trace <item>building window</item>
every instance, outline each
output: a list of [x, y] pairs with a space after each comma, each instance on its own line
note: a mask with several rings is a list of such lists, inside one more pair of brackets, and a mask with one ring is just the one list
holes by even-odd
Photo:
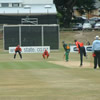
[[9, 4], [7, 3], [1, 3], [1, 7], [9, 7]]
[[13, 2], [12, 7], [19, 7], [19, 3], [14, 3]]

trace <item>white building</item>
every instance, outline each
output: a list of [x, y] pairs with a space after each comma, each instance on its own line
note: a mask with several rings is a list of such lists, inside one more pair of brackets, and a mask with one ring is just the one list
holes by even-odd
[[[39, 25], [40, 24], [46, 24], [50, 23], [51, 24], [56, 24], [57, 22], [56, 15], [57, 13], [55, 5], [53, 4], [53, 0], [0, 0], [0, 24], [20, 24], [23, 17], [24, 18], [28, 17], [29, 18], [33, 18], [37, 19]], [[46, 18], [47, 19], [48, 17], [49, 21], [50, 22], [47, 22]], [[14, 21], [11, 21], [12, 20]]]
[[44, 5], [48, 4], [52, 5], [53, 3], [53, 1], [51, 0], [0, 0], [0, 7], [23, 7], [25, 5], [33, 5], [46, 4]]

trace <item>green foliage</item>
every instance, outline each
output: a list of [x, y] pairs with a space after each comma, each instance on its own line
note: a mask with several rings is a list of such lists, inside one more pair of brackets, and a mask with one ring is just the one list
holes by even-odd
[[58, 22], [60, 25], [61, 27], [63, 23], [62, 23], [61, 19], [63, 18], [62, 14], [58, 12], [57, 14], [58, 20], [59, 18]]
[[[60, 20], [63, 24], [64, 27], [69, 27], [70, 23], [72, 17], [73, 7], [76, 1], [77, 0], [69, 0], [71, 1], [67, 0], [54, 0], [54, 2], [59, 13], [61, 13], [62, 17]], [[70, 6], [69, 7], [69, 5], [70, 5]]]
[[57, 17], [59, 18], [61, 23], [63, 23], [63, 27], [69, 27], [70, 25], [71, 20], [74, 15], [73, 14], [73, 7], [77, 7], [79, 12], [82, 14], [84, 14], [86, 11], [88, 13], [95, 9], [95, 5], [94, 7], [95, 3], [95, 0], [54, 0], [54, 2], [56, 6], [58, 13], [59, 13], [63, 16], [61, 17]]
[[76, 5], [78, 7], [78, 11], [82, 14], [86, 12], [88, 13], [93, 11], [95, 8], [95, 0], [77, 0]]

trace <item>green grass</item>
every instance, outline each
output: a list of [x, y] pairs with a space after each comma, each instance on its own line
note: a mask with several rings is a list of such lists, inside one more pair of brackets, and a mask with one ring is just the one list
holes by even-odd
[[[66, 67], [50, 63], [47, 61], [64, 61], [63, 59], [64, 51], [62, 47], [61, 41], [64, 40], [68, 43], [73, 43], [73, 41], [79, 33], [75, 32], [62, 32], [61, 36], [60, 37], [60, 50], [58, 51], [51, 51], [49, 59], [45, 60], [43, 59], [41, 54], [21, 54], [23, 55], [23, 59], [21, 60], [17, 54], [17, 59], [13, 59], [13, 54], [8, 54], [8, 52], [3, 51], [2, 40], [0, 40], [0, 100], [100, 100], [100, 70], [98, 69], [94, 70], [91, 66], [91, 68], [83, 68], [77, 67], [79, 68], [74, 68]], [[69, 62], [72, 61], [79, 61], [79, 54], [75, 53], [70, 53], [70, 58]], [[88, 59], [83, 58], [85, 62], [94, 62], [90, 59], [93, 59], [91, 55], [93, 54], [89, 53], [88, 54]], [[85, 32], [84, 35], [87, 35]], [[99, 34], [99, 31], [98, 33], [95, 34]], [[89, 37], [90, 38], [92, 35]]]
[[100, 83], [99, 76], [100, 72], [99, 70], [76, 68], [68, 68], [49, 63], [45, 61], [41, 62], [42, 61], [34, 61], [30, 62], [20, 61], [16, 61], [12, 62], [1, 62], [0, 65], [0, 100], [74, 100], [99, 100], [100, 96], [99, 94], [100, 92]]
[[[99, 94], [100, 92], [100, 83], [99, 76], [100, 72], [99, 69], [95, 70], [92, 68], [84, 68], [86, 69], [80, 68], [71, 68], [58, 65], [47, 62], [50, 61], [63, 61], [62, 57], [60, 56], [64, 53], [60, 53], [62, 52], [56, 53], [56, 51], [50, 54], [50, 58], [46, 60], [44, 60], [41, 56], [41, 54], [33, 54], [29, 55], [27, 54], [23, 54], [23, 58], [24, 57], [21, 61], [18, 55], [16, 59], [13, 59], [13, 54], [0, 54], [0, 79], [0, 100], [74, 100], [99, 100], [100, 96]], [[70, 54], [71, 59], [72, 61], [77, 58], [78, 58], [78, 53], [77, 56], [73, 54]], [[5, 61], [4, 59], [5, 57]]]
[[[39, 69], [52, 68], [57, 68], [61, 67], [61, 66], [53, 64], [48, 64], [48, 62], [44, 61], [35, 61], [33, 62], [29, 61], [31, 62], [27, 61], [26, 62], [24, 61], [18, 61], [20, 62], [16, 61], [18, 62], [1, 62], [0, 65], [0, 69]], [[48, 65], [48, 66], [47, 67], [47, 65]], [[64, 68], [64, 67], [63, 66], [63, 68]]]

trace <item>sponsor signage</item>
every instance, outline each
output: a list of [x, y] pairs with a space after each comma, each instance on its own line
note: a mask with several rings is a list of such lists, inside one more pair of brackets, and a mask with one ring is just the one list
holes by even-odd
[[[78, 52], [78, 48], [75, 46], [70, 46], [70, 52]], [[92, 52], [92, 45], [88, 46], [84, 46], [87, 53], [88, 52]]]
[[[26, 47], [21, 47], [22, 51], [22, 53], [43, 53], [45, 49], [50, 53], [50, 46], [30, 46]], [[15, 48], [17, 47], [9, 47], [9, 53], [15, 53]]]

